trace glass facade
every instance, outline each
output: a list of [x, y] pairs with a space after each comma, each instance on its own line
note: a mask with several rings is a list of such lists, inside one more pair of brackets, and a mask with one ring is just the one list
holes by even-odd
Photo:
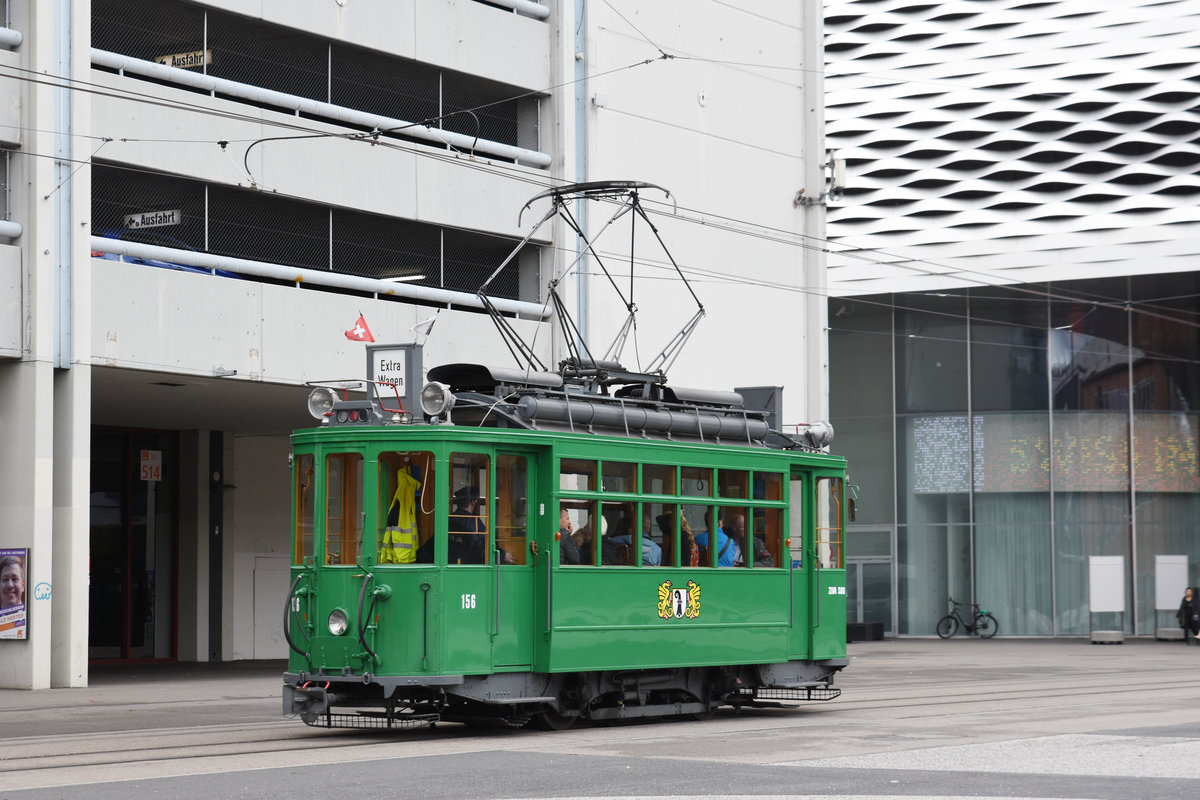
[[[857, 518], [847, 533], [847, 554], [875, 572], [871, 599], [863, 599], [857, 621], [879, 621], [895, 635], [932, 635], [950, 599], [979, 602], [997, 615], [1001, 635], [1086, 635], [1099, 625], [1089, 610], [1089, 556], [1124, 556], [1126, 609], [1118, 623], [1128, 634], [1152, 634], [1165, 618], [1155, 610], [1155, 556], [1187, 555], [1190, 585], [1200, 576], [1200, 301], [1200, 273], [1182, 273], [1099, 280], [831, 299], [830, 308], [831, 413], [837, 434], [832, 450], [849, 458], [852, 483], [861, 487]], [[880, 604], [879, 576], [891, 572], [890, 603]]]

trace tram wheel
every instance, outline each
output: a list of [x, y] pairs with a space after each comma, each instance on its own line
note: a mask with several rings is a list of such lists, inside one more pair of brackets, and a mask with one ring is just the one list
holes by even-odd
[[952, 615], [947, 615], [938, 622], [936, 630], [938, 637], [945, 639], [950, 638], [957, 631], [958, 625], [958, 620]]
[[563, 731], [572, 727], [578, 719], [578, 715], [572, 716], [564, 715], [554, 711], [546, 711], [535, 714], [531, 717], [531, 721], [538, 729], [549, 731]]

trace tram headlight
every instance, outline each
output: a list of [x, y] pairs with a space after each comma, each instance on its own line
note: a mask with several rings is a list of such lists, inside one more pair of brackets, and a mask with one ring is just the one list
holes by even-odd
[[428, 383], [423, 387], [420, 397], [421, 410], [428, 416], [437, 417], [448, 413], [453, 407], [455, 403], [455, 398], [448, 385], [434, 381]]
[[336, 395], [334, 391], [326, 387], [316, 387], [309, 394], [307, 403], [309, 414], [318, 420], [324, 420], [332, 410], [336, 399]]
[[833, 427], [829, 422], [823, 421], [819, 421], [810, 424], [806, 432], [806, 436], [811, 446], [817, 449], [822, 449], [830, 445], [834, 436], [834, 431]]
[[330, 633], [336, 636], [344, 635], [348, 627], [348, 618], [346, 612], [340, 608], [334, 610], [329, 614], [328, 621], [328, 626]]

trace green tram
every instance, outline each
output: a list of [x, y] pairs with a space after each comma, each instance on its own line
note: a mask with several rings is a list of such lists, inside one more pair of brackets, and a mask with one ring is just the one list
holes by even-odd
[[284, 628], [291, 655], [283, 686], [283, 712], [320, 727], [392, 727], [448, 720], [564, 728], [580, 718], [598, 720], [674, 715], [707, 716], [722, 706], [776, 706], [838, 697], [833, 678], [846, 664], [846, 584], [842, 542], [848, 511], [845, 459], [825, 452], [833, 430], [818, 423], [802, 435], [769, 430], [766, 413], [746, 410], [738, 393], [670, 388], [660, 376], [624, 372], [620, 365], [569, 358], [556, 373], [454, 364], [431, 369], [416, 414], [368, 380], [368, 400], [350, 400], [318, 387], [309, 403], [321, 426], [292, 435], [294, 558]]

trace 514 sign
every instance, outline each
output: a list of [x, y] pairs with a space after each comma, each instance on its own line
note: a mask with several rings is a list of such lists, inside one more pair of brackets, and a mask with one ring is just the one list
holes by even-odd
[[140, 451], [140, 479], [143, 481], [162, 481], [162, 451], [144, 449]]

